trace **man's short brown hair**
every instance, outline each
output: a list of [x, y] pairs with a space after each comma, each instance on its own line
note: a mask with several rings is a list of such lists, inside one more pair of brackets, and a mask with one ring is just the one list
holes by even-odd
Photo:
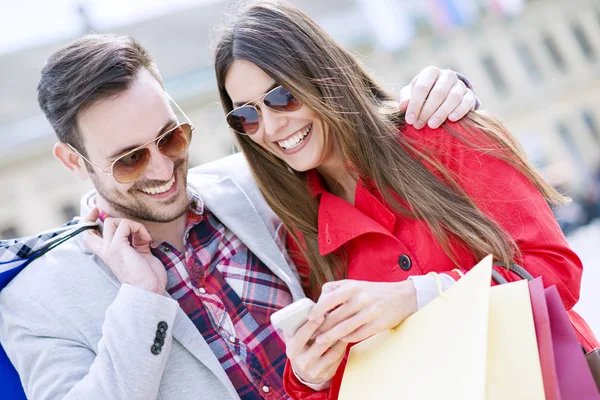
[[162, 79], [154, 61], [147, 51], [131, 37], [111, 35], [86, 35], [51, 55], [42, 69], [40, 80], [37, 87], [39, 104], [56, 133], [60, 141], [70, 144], [83, 154], [87, 154], [77, 122], [78, 116], [84, 111], [98, 101], [120, 94], [127, 90], [135, 80], [141, 69], [146, 68], [163, 85]]

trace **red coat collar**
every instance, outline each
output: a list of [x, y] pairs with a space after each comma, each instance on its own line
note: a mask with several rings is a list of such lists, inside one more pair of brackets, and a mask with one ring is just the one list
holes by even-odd
[[318, 237], [319, 251], [322, 256], [326, 255], [338, 249], [351, 240], [366, 233], [378, 233], [392, 236], [396, 222], [396, 216], [377, 196], [369, 191], [361, 181], [357, 185], [354, 206], [342, 199], [332, 194], [327, 190], [320, 174], [316, 170], [312, 170], [307, 173], [307, 181], [309, 189], [313, 197], [320, 197], [318, 217]]

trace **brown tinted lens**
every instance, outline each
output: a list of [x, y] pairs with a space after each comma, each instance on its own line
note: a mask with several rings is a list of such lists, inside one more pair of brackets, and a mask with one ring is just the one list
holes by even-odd
[[232, 110], [227, 116], [227, 121], [230, 127], [235, 131], [242, 134], [251, 134], [255, 133], [258, 129], [259, 125], [259, 115], [257, 111], [254, 107], [250, 106], [245, 106]]
[[147, 148], [142, 148], [127, 154], [117, 160], [113, 165], [113, 175], [116, 180], [121, 183], [129, 183], [133, 182], [139, 178], [145, 170], [150, 160], [150, 150]]
[[266, 95], [263, 102], [268, 107], [276, 111], [294, 111], [300, 108], [302, 104], [298, 99], [294, 97], [292, 93], [286, 89], [282, 87], [278, 87]]
[[178, 155], [185, 151], [189, 146], [191, 139], [192, 126], [186, 123], [185, 123], [176, 127], [160, 139], [157, 144], [159, 150], [165, 155], [169, 157], [173, 157]]

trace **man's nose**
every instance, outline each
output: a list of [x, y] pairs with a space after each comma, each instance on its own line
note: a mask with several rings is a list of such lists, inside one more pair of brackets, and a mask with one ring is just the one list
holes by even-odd
[[144, 175], [146, 179], [162, 181], [167, 181], [171, 179], [173, 175], [174, 165], [175, 164], [173, 160], [158, 150], [157, 146], [152, 145], [148, 147], [150, 150], [150, 160], [147, 168]]

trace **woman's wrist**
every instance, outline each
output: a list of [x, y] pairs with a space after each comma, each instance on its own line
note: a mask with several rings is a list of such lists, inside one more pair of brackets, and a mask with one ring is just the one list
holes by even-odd
[[306, 386], [315, 391], [321, 391], [327, 389], [331, 386], [331, 379], [325, 381], [320, 383], [313, 383], [306, 381], [299, 376], [293, 368], [293, 365], [292, 367], [292, 371], [296, 378], [297, 378], [299, 382]]
[[398, 323], [400, 323], [413, 314], [418, 311], [417, 292], [413, 283], [410, 279], [395, 283], [397, 286], [397, 292], [399, 295], [399, 300], [396, 308], [399, 312], [398, 317]]

